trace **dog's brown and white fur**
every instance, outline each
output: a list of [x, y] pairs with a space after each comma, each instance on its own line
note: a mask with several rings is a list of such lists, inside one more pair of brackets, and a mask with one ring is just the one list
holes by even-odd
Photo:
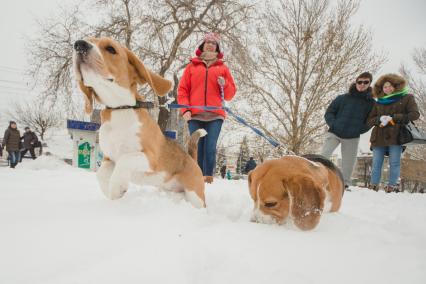
[[309, 230], [315, 228], [319, 222], [322, 214], [325, 211], [335, 212], [339, 210], [343, 194], [344, 186], [343, 178], [339, 170], [332, 163], [321, 156], [317, 155], [308, 155], [304, 157], [294, 156], [285, 156], [280, 159], [270, 160], [263, 163], [249, 173], [249, 190], [255, 206], [253, 212], [252, 221], [267, 223], [275, 223], [282, 224], [290, 220], [299, 228], [303, 230]]
[[[205, 207], [204, 184], [202, 173], [196, 162], [196, 154], [191, 157], [180, 148], [178, 144], [164, 137], [158, 125], [143, 108], [113, 109], [106, 109], [101, 112], [101, 126], [99, 136], [100, 147], [105, 157], [97, 173], [97, 177], [103, 193], [110, 199], [117, 199], [122, 197], [127, 190], [129, 182], [145, 185], [153, 185], [167, 190], [184, 192], [187, 199], [196, 207]], [[80, 88], [85, 95], [85, 113], [92, 113], [94, 100], [110, 108], [135, 105], [137, 100], [144, 100], [137, 92], [137, 85], [148, 83], [157, 95], [163, 96], [171, 89], [171, 82], [147, 69], [141, 61], [135, 54], [115, 41], [109, 38], [93, 38], [86, 40], [78, 40], [74, 46], [74, 66], [76, 78]], [[206, 132], [198, 131], [191, 138], [191, 147], [196, 147], [199, 137], [204, 136]], [[191, 149], [191, 153], [197, 153], [196, 149]]]

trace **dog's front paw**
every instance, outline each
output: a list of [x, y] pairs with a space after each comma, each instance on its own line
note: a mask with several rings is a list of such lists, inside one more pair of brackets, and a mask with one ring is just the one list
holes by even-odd
[[128, 187], [128, 184], [126, 183], [117, 183], [111, 182], [109, 186], [109, 193], [107, 197], [112, 200], [120, 199], [120, 198], [124, 196], [124, 195], [127, 191]]

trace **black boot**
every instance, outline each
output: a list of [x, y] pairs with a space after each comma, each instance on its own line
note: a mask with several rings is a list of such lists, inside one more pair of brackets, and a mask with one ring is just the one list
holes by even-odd
[[370, 184], [368, 187], [368, 188], [377, 192], [379, 190], [379, 186], [378, 185]]
[[391, 185], [387, 185], [384, 187], [384, 191], [387, 193], [390, 193], [394, 191], [393, 187]]
[[393, 185], [395, 186], [391, 186], [393, 190], [393, 192], [397, 193], [400, 192], [401, 192], [400, 187], [397, 185]]

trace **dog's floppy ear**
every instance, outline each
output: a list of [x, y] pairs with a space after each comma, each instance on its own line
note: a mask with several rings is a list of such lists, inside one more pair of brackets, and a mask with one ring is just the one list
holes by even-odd
[[138, 80], [140, 84], [148, 83], [150, 86], [158, 96], [162, 96], [166, 95], [169, 90], [171, 89], [172, 85], [171, 81], [165, 79], [146, 68], [140, 59], [130, 50], [126, 49], [127, 54], [129, 63], [134, 67], [137, 74]]
[[256, 187], [257, 187], [254, 183], [252, 188], [252, 186], [253, 176], [252, 178], [253, 172], [254, 171], [250, 171], [248, 175], [248, 182], [249, 192], [253, 200], [256, 201], [257, 199], [256, 193], [255, 190], [256, 192]]
[[84, 94], [85, 96], [85, 110], [86, 114], [91, 114], [93, 111], [93, 106], [94, 98], [93, 89], [90, 88], [85, 86], [82, 81], [79, 81], [79, 87]]
[[259, 180], [267, 173], [270, 168], [270, 166], [266, 163], [258, 166], [253, 170], [249, 172], [248, 177], [248, 181], [249, 191], [252, 198], [256, 203], [257, 200], [257, 189], [259, 184]]
[[305, 176], [301, 177], [293, 177], [288, 180], [283, 180], [284, 187], [289, 193], [291, 202], [290, 209], [291, 214], [294, 219], [294, 222], [297, 227], [302, 230], [310, 230], [316, 227], [319, 222], [324, 206], [324, 202], [325, 194], [321, 187], [314, 182], [311, 178]]

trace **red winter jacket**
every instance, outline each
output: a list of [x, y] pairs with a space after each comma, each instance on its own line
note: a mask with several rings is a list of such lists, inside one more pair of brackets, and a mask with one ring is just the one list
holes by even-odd
[[[224, 99], [229, 102], [234, 96], [236, 92], [236, 87], [232, 76], [227, 66], [219, 59], [207, 68], [205, 63], [197, 57], [190, 60], [192, 61], [187, 66], [181, 79], [179, 84], [177, 100], [179, 104], [182, 104], [196, 106], [222, 106], [218, 77], [221, 76], [225, 79], [224, 94]], [[181, 110], [182, 114], [189, 110], [193, 115], [207, 111], [202, 109], [197, 109], [183, 108]], [[209, 110], [210, 112], [214, 112], [226, 118], [225, 110]]]

